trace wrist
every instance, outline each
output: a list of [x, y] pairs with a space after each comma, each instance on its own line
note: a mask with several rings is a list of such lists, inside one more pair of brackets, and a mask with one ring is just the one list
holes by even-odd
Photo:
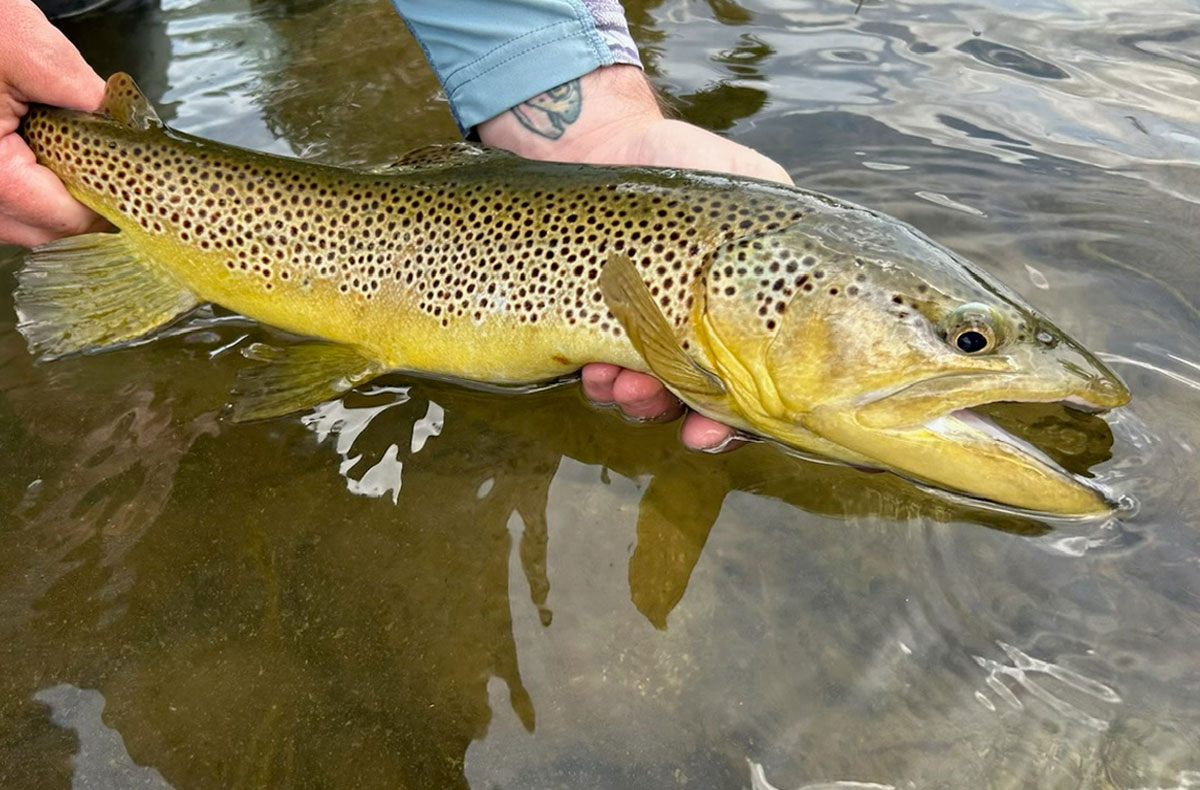
[[482, 123], [477, 128], [480, 138], [485, 144], [509, 150], [528, 158], [564, 161], [589, 161], [591, 153], [604, 148], [604, 143], [617, 134], [624, 136], [648, 127], [663, 119], [656, 97], [640, 68], [630, 65], [614, 65], [599, 68], [559, 88], [546, 92]]

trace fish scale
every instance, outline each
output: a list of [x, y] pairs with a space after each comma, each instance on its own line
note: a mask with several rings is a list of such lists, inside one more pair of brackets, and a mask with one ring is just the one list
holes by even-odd
[[124, 344], [162, 326], [207, 301], [310, 339], [276, 348], [252, 343], [242, 353], [257, 363], [240, 370], [231, 415], [235, 420], [268, 418], [311, 407], [388, 371], [406, 371], [488, 384], [521, 385], [556, 379], [588, 362], [608, 362], [652, 373], [692, 408], [743, 431], [825, 459], [881, 468], [999, 504], [1067, 515], [1108, 513], [1106, 493], [1065, 471], [1035, 448], [987, 423], [970, 409], [1000, 400], [1065, 401], [1099, 411], [1128, 401], [1125, 386], [1086, 350], [987, 274], [895, 219], [812, 192], [753, 179], [673, 169], [536, 162], [477, 146], [454, 144], [423, 148], [384, 168], [350, 170], [240, 150], [167, 130], [128, 76], [113, 75], [97, 115], [35, 106], [20, 130], [39, 160], [61, 178], [72, 195], [110, 220], [119, 232], [86, 234], [35, 248], [18, 274], [18, 327], [41, 358]]

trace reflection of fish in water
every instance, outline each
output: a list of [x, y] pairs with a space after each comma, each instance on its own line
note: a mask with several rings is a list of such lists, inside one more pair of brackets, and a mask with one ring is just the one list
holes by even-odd
[[1129, 398], [1124, 385], [1090, 354], [992, 279], [897, 220], [814, 193], [743, 178], [665, 169], [541, 163], [461, 144], [420, 149], [389, 168], [353, 172], [239, 150], [167, 131], [127, 75], [115, 75], [99, 115], [34, 107], [22, 132], [41, 162], [58, 174], [76, 197], [110, 219], [121, 232], [64, 239], [35, 249], [21, 274], [17, 297], [22, 330], [35, 351], [51, 357], [137, 338], [206, 300], [290, 331], [323, 339], [282, 349], [253, 346], [248, 354], [266, 363], [244, 374], [234, 417], [261, 418], [312, 406], [388, 370], [404, 370], [497, 384], [520, 384], [552, 379], [595, 360], [655, 373], [693, 409], [797, 449], [848, 463], [878, 467], [993, 502], [1045, 512], [1076, 514], [1107, 512], [1103, 494], [970, 409], [997, 401], [1065, 402], [1095, 411], [1121, 405]]

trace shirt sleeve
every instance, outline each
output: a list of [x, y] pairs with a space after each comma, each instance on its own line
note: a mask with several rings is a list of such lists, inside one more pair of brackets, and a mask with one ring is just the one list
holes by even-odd
[[544, 91], [577, 78], [601, 66], [623, 63], [642, 66], [619, 0], [392, 0], [421, 46], [443, 88], [458, 126], [465, 134], [476, 125]]

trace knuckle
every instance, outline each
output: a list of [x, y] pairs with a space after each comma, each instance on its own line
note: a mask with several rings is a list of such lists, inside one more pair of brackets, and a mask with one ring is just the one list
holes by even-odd
[[75, 211], [68, 213], [64, 213], [48, 218], [44, 225], [46, 229], [57, 237], [62, 237], [81, 234], [87, 232], [94, 223], [94, 218], [83, 211]]

